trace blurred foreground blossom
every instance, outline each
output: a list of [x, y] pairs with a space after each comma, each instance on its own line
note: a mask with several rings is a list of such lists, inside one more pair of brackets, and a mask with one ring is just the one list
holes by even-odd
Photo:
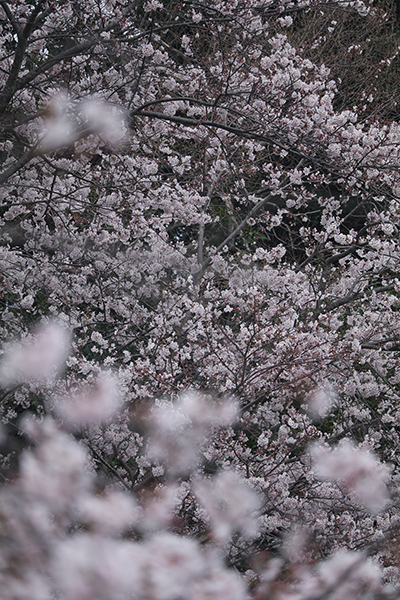
[[317, 477], [324, 480], [336, 481], [348, 491], [353, 492], [358, 502], [373, 513], [378, 512], [384, 507], [387, 497], [386, 483], [390, 474], [390, 468], [386, 465], [381, 464], [374, 454], [368, 450], [356, 448], [349, 440], [344, 440], [333, 450], [323, 445], [316, 445], [311, 448], [311, 455], [314, 461], [314, 469]]
[[232, 570], [228, 571], [217, 555], [211, 552], [205, 552], [195, 540], [167, 533], [158, 534], [141, 543], [98, 537], [85, 533], [80, 533], [58, 544], [52, 564], [58, 588], [66, 600], [119, 600], [126, 597], [145, 598], [153, 600], [174, 600], [178, 598], [196, 600], [216, 599], [223, 600], [243, 600], [247, 597], [245, 587], [240, 577]]
[[44, 121], [42, 136], [39, 148], [41, 152], [50, 152], [72, 144], [81, 138], [91, 134], [100, 135], [106, 143], [113, 145], [122, 140], [126, 134], [125, 121], [122, 111], [113, 105], [103, 101], [90, 98], [74, 103], [66, 94], [60, 93], [54, 96], [48, 107]]
[[245, 583], [233, 569], [229, 569], [214, 548], [203, 546], [198, 540], [164, 531], [145, 536], [138, 540], [119, 537], [122, 532], [138, 522], [140, 499], [112, 488], [106, 489], [99, 496], [95, 492], [95, 479], [89, 465], [89, 457], [83, 446], [62, 430], [52, 418], [48, 417], [42, 421], [29, 419], [26, 423], [26, 431], [37, 445], [23, 454], [19, 479], [0, 490], [0, 515], [2, 523], [1, 566], [0, 572], [1, 598], [7, 600], [47, 600], [51, 598], [62, 598], [66, 600], [121, 600], [127, 598], [146, 598], [153, 600], [174, 600], [178, 598], [196, 600], [244, 600], [247, 596]]
[[340, 550], [319, 565], [318, 573], [322, 581], [325, 585], [332, 586], [337, 585], [341, 593], [338, 597], [343, 598], [344, 587], [345, 589], [345, 597], [354, 597], [360, 585], [371, 591], [379, 589], [382, 581], [382, 573], [380, 567], [369, 558], [360, 552], [352, 552], [344, 550]]
[[[294, 580], [288, 582], [278, 597], [283, 600], [307, 600], [313, 599], [348, 600], [377, 597], [384, 598], [389, 590], [382, 582], [382, 572], [378, 565], [361, 552], [353, 552], [345, 550], [340, 550], [331, 556], [315, 565], [303, 565], [293, 571]], [[277, 598], [272, 592], [270, 584], [278, 574], [282, 565], [270, 561], [271, 566], [267, 565], [264, 587], [264, 597]]]
[[149, 424], [149, 453], [152, 458], [165, 464], [170, 472], [176, 474], [187, 472], [194, 468], [200, 459], [199, 451], [201, 445], [215, 428], [228, 426], [236, 419], [237, 409], [235, 403], [229, 400], [220, 402], [193, 392], [182, 396], [177, 403], [165, 402], [159, 402], [152, 413]]
[[261, 498], [232, 471], [224, 471], [209, 480], [199, 480], [195, 487], [195, 493], [200, 503], [206, 511], [210, 519], [213, 536], [216, 541], [223, 544], [230, 541], [234, 533], [240, 533], [247, 539], [256, 538], [258, 531], [257, 512], [261, 505]]
[[111, 491], [101, 496], [97, 496], [89, 495], [81, 501], [79, 510], [79, 514], [82, 521], [94, 531], [97, 533], [110, 534], [118, 533], [125, 530], [135, 522], [138, 511], [137, 506], [132, 496], [119, 491]]
[[61, 326], [54, 323], [39, 328], [30, 338], [20, 343], [14, 343], [6, 349], [0, 369], [1, 377], [3, 384], [12, 385], [29, 382], [36, 383], [51, 383], [63, 368], [70, 349], [70, 337], [68, 331]]
[[315, 420], [323, 418], [327, 416], [337, 400], [337, 394], [328, 383], [326, 385], [314, 391], [308, 402], [308, 411], [311, 417]]
[[61, 415], [65, 419], [74, 425], [97, 424], [103, 423], [109, 421], [116, 413], [120, 407], [122, 402], [122, 396], [120, 392], [116, 378], [109, 372], [103, 372], [97, 378], [92, 385], [86, 386], [71, 394], [59, 400], [56, 404], [57, 410]]
[[141, 521], [141, 526], [143, 530], [152, 531], [156, 531], [168, 527], [173, 518], [175, 508], [182, 502], [182, 498], [180, 494], [180, 489], [176, 482], [173, 482], [158, 488], [146, 501]]
[[133, 592], [142, 592], [143, 579], [142, 568], [145, 558], [140, 545], [121, 540], [100, 536], [95, 536], [89, 533], [79, 533], [68, 539], [60, 541], [55, 549], [51, 567], [57, 590], [62, 593], [62, 598], [66, 600], [118, 600], [126, 597]]
[[40, 145], [41, 152], [51, 152], [63, 146], [68, 146], [76, 140], [76, 135], [75, 126], [70, 116], [71, 107], [67, 95], [59, 93], [53, 97], [47, 109]]
[[20, 480], [19, 484], [24, 493], [37, 502], [48, 508], [55, 514], [69, 512], [78, 497], [89, 489], [90, 476], [86, 469], [87, 457], [85, 450], [68, 435], [60, 431], [52, 418], [48, 418], [40, 425], [33, 422], [26, 424], [26, 428], [31, 437], [40, 442], [35, 452], [27, 452], [23, 454], [20, 466]]
[[81, 102], [79, 114], [84, 124], [91, 132], [101, 136], [111, 145], [118, 143], [125, 135], [125, 121], [122, 112], [114, 106], [103, 101], [93, 99], [89, 99]]
[[216, 599], [223, 600], [244, 600], [247, 596], [245, 586], [239, 575], [232, 570], [228, 570], [219, 556], [213, 550], [202, 548], [198, 541], [188, 538], [167, 533], [161, 533], [154, 536], [143, 546], [148, 557], [144, 573], [146, 584], [144, 597], [156, 600], [174, 600], [178, 598], [196, 600]]
[[301, 562], [305, 558], [305, 554], [311, 533], [305, 528], [299, 525], [295, 524], [290, 531], [283, 535], [283, 555], [292, 563]]

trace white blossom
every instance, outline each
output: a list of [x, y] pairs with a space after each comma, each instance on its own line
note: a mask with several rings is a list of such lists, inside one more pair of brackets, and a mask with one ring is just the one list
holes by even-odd
[[0, 369], [3, 382], [11, 384], [22, 382], [52, 382], [63, 367], [69, 351], [69, 335], [68, 330], [55, 322], [38, 328], [36, 332], [23, 342], [10, 344], [6, 349]]
[[111, 372], [104, 371], [95, 380], [92, 384], [84, 387], [79, 387], [77, 391], [73, 392], [63, 397], [56, 402], [56, 408], [63, 418], [75, 425], [88, 424], [96, 424], [109, 421], [116, 413], [121, 406], [123, 399], [120, 392], [116, 378]]
[[258, 532], [257, 511], [260, 506], [260, 499], [235, 473], [228, 471], [223, 471], [212, 479], [198, 481], [195, 488], [196, 496], [210, 518], [213, 535], [216, 541], [223, 544], [229, 541], [235, 532], [239, 532], [247, 538], [255, 538]]
[[345, 440], [333, 450], [323, 446], [316, 445], [311, 448], [311, 455], [314, 461], [316, 476], [322, 479], [336, 481], [349, 491], [353, 492], [358, 501], [373, 513], [381, 510], [385, 505], [387, 497], [386, 483], [390, 473], [389, 467], [380, 463], [371, 451], [357, 448], [349, 440]]

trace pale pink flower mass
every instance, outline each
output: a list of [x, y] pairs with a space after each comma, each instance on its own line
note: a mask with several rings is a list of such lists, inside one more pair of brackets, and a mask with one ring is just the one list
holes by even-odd
[[99, 424], [111, 420], [121, 406], [123, 399], [121, 395], [116, 377], [110, 372], [104, 371], [89, 385], [82, 386], [78, 386], [77, 390], [69, 393], [65, 393], [63, 397], [56, 402], [56, 408], [59, 414], [69, 422], [75, 425]]
[[390, 473], [390, 467], [383, 464], [368, 450], [358, 448], [348, 440], [343, 440], [334, 450], [322, 445], [313, 445], [310, 451], [314, 464], [314, 470], [317, 477], [324, 480], [337, 481], [345, 490], [353, 493], [358, 501], [373, 513], [378, 512], [384, 508], [387, 498], [387, 490], [386, 486]]
[[397, 600], [399, 595], [400, 371], [400, 133], [397, 78], [400, 32], [392, 0], [365, 4], [360, 0], [92, 0], [34, 1], [0, 1], [0, 451], [0, 600]]
[[70, 348], [70, 338], [68, 330], [64, 327], [56, 323], [40, 326], [30, 337], [20, 343], [16, 342], [6, 348], [0, 370], [3, 382], [11, 384], [23, 382], [39, 382], [44, 383], [53, 381], [64, 367]]

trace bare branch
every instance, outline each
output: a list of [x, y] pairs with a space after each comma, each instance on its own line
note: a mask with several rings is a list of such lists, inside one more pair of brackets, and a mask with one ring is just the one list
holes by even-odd
[[21, 30], [13, 15], [7, 2], [1, 0], [0, 5], [3, 9], [5, 11], [6, 15], [12, 26], [16, 35], [17, 35], [18, 39], [20, 39], [22, 34]]
[[[271, 193], [265, 198], [259, 201], [236, 228], [223, 240], [215, 250], [216, 255], [233, 240], [234, 240], [247, 224], [249, 220], [258, 214], [273, 198], [279, 191], [283, 191], [287, 186], [289, 182], [289, 178], [286, 177], [280, 188]], [[205, 272], [212, 262], [212, 258], [210, 256], [203, 264], [201, 269], [194, 275], [194, 282], [197, 283], [201, 279]], [[300, 161], [296, 168], [300, 168], [304, 161]]]

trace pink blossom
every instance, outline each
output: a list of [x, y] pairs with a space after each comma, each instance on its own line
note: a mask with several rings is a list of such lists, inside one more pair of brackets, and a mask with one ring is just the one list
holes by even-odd
[[387, 494], [386, 483], [389, 477], [390, 469], [387, 465], [383, 465], [370, 451], [358, 448], [348, 440], [344, 440], [333, 450], [323, 446], [316, 445], [311, 448], [311, 455], [314, 461], [314, 467], [317, 477], [326, 480], [336, 481], [348, 491], [353, 492], [358, 501], [373, 513], [381, 510], [386, 505]]
[[261, 500], [234, 472], [224, 471], [211, 479], [198, 481], [195, 487], [196, 496], [210, 518], [212, 533], [216, 541], [223, 544], [227, 543], [235, 532], [241, 532], [245, 537], [250, 538], [256, 537], [258, 532], [257, 515]]
[[39, 327], [36, 332], [23, 342], [19, 343], [14, 343], [6, 348], [5, 356], [1, 365], [2, 380], [10, 384], [22, 382], [52, 382], [63, 367], [69, 351], [69, 335], [67, 329], [56, 323]]
[[121, 394], [115, 377], [109, 372], [104, 371], [96, 378], [92, 384], [81, 388], [65, 396], [56, 403], [57, 410], [63, 418], [75, 425], [88, 424], [96, 424], [109, 421], [116, 413], [120, 407], [122, 402]]

